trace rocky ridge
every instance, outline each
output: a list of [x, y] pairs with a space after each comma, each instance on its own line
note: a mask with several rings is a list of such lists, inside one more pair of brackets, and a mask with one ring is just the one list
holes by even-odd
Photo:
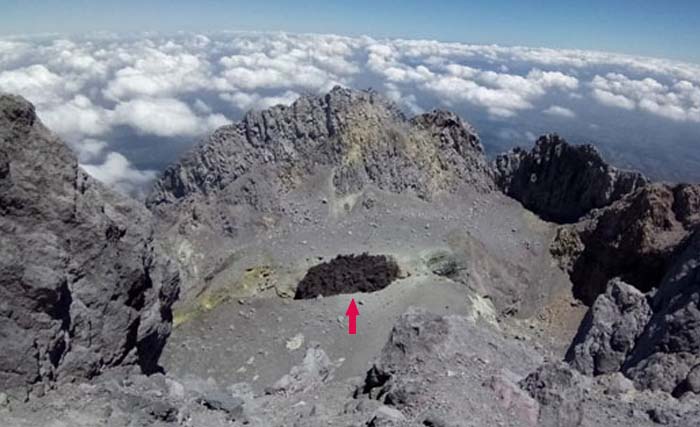
[[622, 373], [640, 389], [662, 390], [677, 396], [697, 392], [699, 335], [694, 326], [700, 319], [697, 304], [698, 231], [700, 227], [700, 185], [651, 183], [639, 174], [617, 170], [607, 165], [593, 147], [569, 145], [555, 134], [540, 137], [531, 153], [518, 148], [498, 157], [494, 163], [496, 181], [501, 189], [544, 218], [573, 224], [560, 227], [550, 249], [562, 268], [570, 274], [574, 295], [591, 306], [565, 356], [572, 367], [587, 375], [602, 376]]
[[592, 210], [604, 207], [648, 183], [647, 179], [640, 173], [620, 170], [606, 163], [596, 148], [591, 145], [571, 145], [554, 133], [539, 137], [531, 151], [517, 148], [498, 156], [493, 163], [497, 185], [503, 192], [521, 202], [524, 207], [536, 213], [546, 220], [561, 223], [575, 222]]
[[153, 234], [153, 218], [140, 204], [105, 187], [80, 169], [76, 158], [67, 147], [44, 127], [37, 117], [33, 106], [21, 97], [0, 94], [0, 342], [0, 389], [19, 400], [30, 395], [40, 396], [55, 383], [94, 377], [110, 367], [132, 364], [146, 374], [158, 371], [158, 359], [171, 329], [171, 307], [178, 295], [179, 278], [174, 263], [162, 254]]

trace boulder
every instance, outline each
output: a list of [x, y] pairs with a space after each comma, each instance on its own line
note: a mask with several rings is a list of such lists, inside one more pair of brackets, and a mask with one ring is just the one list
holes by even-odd
[[559, 362], [555, 363], [549, 362], [541, 366], [535, 371], [530, 374], [519, 383], [522, 389], [540, 404], [539, 418], [539, 426], [579, 426], [584, 418], [582, 402], [586, 387], [577, 372], [564, 363]]
[[566, 354], [566, 360], [575, 368], [584, 374], [597, 375], [612, 373], [620, 370], [628, 355], [633, 349], [637, 339], [641, 334], [652, 313], [645, 296], [642, 292], [618, 279], [612, 279], [609, 284], [607, 291], [598, 297], [585, 316], [573, 341]]
[[384, 427], [397, 426], [407, 419], [404, 416], [399, 410], [383, 405], [376, 410], [372, 417], [367, 424], [368, 427]]
[[621, 372], [633, 381], [638, 389], [660, 390], [680, 396], [688, 392], [700, 393], [700, 308], [700, 232], [696, 231], [691, 237], [681, 244], [679, 254], [673, 257], [673, 262], [657, 289], [646, 295], [618, 279], [612, 280], [605, 294], [599, 296], [585, 317], [574, 340], [567, 353], [566, 358], [574, 368], [585, 374], [595, 375]]

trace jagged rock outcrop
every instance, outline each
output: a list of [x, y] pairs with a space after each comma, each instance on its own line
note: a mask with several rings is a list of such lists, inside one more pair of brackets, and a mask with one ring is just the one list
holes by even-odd
[[633, 349], [638, 338], [642, 333], [652, 313], [645, 296], [642, 292], [618, 279], [612, 279], [608, 285], [607, 291], [598, 297], [587, 313], [566, 355], [566, 360], [575, 368], [584, 374], [597, 375], [618, 372], [622, 367], [628, 355]]
[[[700, 224], [700, 186], [684, 184], [673, 186], [657, 183], [646, 186], [603, 209], [595, 211], [576, 225], [561, 227], [550, 250], [570, 273], [576, 296], [593, 305], [586, 316], [567, 356], [572, 365], [584, 373], [595, 375], [620, 371], [633, 380], [639, 388], [665, 391], [679, 394], [697, 389], [693, 368], [700, 363], [700, 330], [695, 326], [700, 323], [700, 311], [698, 307], [700, 276], [697, 267], [700, 263], [700, 245], [697, 231]], [[612, 277], [619, 277], [639, 292], [613, 281], [605, 294], [598, 296]], [[640, 292], [653, 292], [645, 296]]]
[[497, 157], [493, 165], [497, 184], [504, 193], [521, 202], [523, 206], [537, 214], [546, 220], [561, 223], [570, 223], [576, 221], [593, 209], [604, 207], [648, 183], [647, 179], [639, 173], [619, 170], [605, 162], [596, 148], [590, 145], [571, 145], [554, 133], [539, 137], [530, 153], [519, 147]]
[[31, 389], [39, 395], [45, 383], [91, 377], [114, 365], [138, 365], [144, 373], [156, 372], [158, 359], [171, 327], [171, 306], [178, 294], [178, 275], [174, 264], [160, 254], [158, 245], [154, 240], [151, 214], [138, 203], [108, 189], [81, 170], [75, 157], [66, 146], [46, 129], [39, 120], [32, 105], [20, 97], [0, 94], [0, 388], [18, 398], [24, 398]]
[[698, 306], [700, 302], [700, 232], [696, 232], [689, 240], [683, 243], [682, 253], [676, 257], [657, 290], [645, 295], [638, 290], [618, 280], [613, 280], [605, 294], [599, 296], [587, 314], [576, 337], [567, 354], [567, 359], [573, 367], [586, 374], [593, 375], [620, 372], [634, 381], [635, 385], [641, 389], [662, 390], [679, 396], [687, 392], [700, 393], [700, 310]]
[[637, 342], [624, 367], [625, 372], [640, 388], [659, 389], [679, 395], [689, 391], [699, 393], [698, 370], [700, 366], [700, 231], [696, 231], [685, 246], [683, 252], [675, 260], [655, 294], [651, 303], [654, 313]]
[[435, 111], [407, 120], [397, 107], [372, 91], [358, 91], [337, 87], [323, 97], [300, 97], [292, 106], [278, 106], [259, 112], [250, 112], [238, 123], [220, 128], [207, 140], [165, 171], [156, 184], [146, 203], [158, 217], [182, 263], [188, 283], [201, 281], [233, 249], [233, 239], [254, 240], [257, 232], [275, 227], [281, 223], [302, 223], [308, 215], [309, 206], [317, 206], [320, 198], [328, 198], [328, 209], [350, 204], [343, 200], [358, 199], [367, 188], [398, 194], [410, 194], [425, 201], [469, 187], [484, 192], [495, 188], [479, 139], [472, 127], [451, 112]]
[[560, 228], [550, 250], [569, 273], [574, 286], [574, 295], [591, 305], [596, 297], [605, 291], [608, 281], [616, 276], [644, 292], [658, 286], [671, 265], [681, 245], [700, 223], [700, 185], [681, 184], [674, 186], [658, 183], [654, 183], [643, 187], [606, 208], [594, 211], [577, 224]]
[[[169, 205], [197, 194], [212, 196], [219, 193], [243, 196], [246, 192], [251, 193], [249, 186], [258, 180], [255, 173], [268, 173], [282, 182], [270, 184], [277, 190], [287, 190], [297, 184], [300, 178], [313, 172], [320, 165], [333, 167], [332, 182], [337, 193], [345, 194], [357, 191], [369, 183], [392, 192], [413, 191], [420, 197], [429, 198], [440, 191], [447, 191], [458, 185], [457, 177], [486, 190], [491, 184], [484, 174], [488, 169], [483, 156], [483, 149], [473, 128], [453, 113], [437, 111], [407, 120], [397, 107], [374, 92], [358, 91], [337, 87], [323, 97], [302, 97], [290, 106], [278, 106], [259, 112], [249, 112], [240, 123], [220, 128], [206, 141], [178, 162], [167, 169], [157, 183], [148, 203], [156, 211], [167, 209]], [[262, 210], [274, 209], [273, 194], [258, 194], [259, 200], [244, 200]]]

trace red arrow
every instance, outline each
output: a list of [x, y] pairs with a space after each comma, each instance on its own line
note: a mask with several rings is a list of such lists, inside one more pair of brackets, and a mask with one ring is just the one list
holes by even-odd
[[356, 335], [356, 317], [360, 314], [355, 302], [354, 298], [352, 298], [350, 303], [346, 311], [345, 315], [349, 317], [348, 333], [352, 335]]

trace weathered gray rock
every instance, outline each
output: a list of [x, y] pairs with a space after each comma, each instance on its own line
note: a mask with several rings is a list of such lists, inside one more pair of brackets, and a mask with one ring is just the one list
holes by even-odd
[[692, 393], [700, 394], [700, 365], [694, 365], [689, 372], [686, 378], [685, 386], [687, 387], [687, 391], [694, 392]]
[[465, 269], [460, 260], [451, 252], [443, 250], [439, 250], [431, 253], [426, 257], [426, 267], [434, 274], [439, 276], [452, 277], [456, 276], [460, 271]]
[[645, 295], [635, 288], [618, 279], [612, 279], [609, 284], [607, 291], [598, 297], [587, 313], [579, 328], [577, 334], [567, 352], [566, 359], [572, 366], [584, 374], [597, 375], [616, 372], [620, 370], [628, 355], [634, 347], [637, 339], [641, 334], [652, 314]]
[[410, 308], [393, 327], [389, 340], [384, 347], [379, 360], [367, 373], [363, 389], [363, 393], [389, 404], [403, 406], [412, 406], [425, 392], [425, 384], [418, 378], [406, 376], [400, 374], [410, 370], [413, 363], [417, 363], [430, 357], [443, 358], [450, 352], [450, 346], [459, 345], [458, 341], [466, 337], [450, 335], [450, 328], [448, 319], [419, 309]]
[[367, 424], [368, 427], [384, 427], [397, 426], [406, 419], [402, 413], [399, 410], [383, 405], [376, 410], [372, 417]]
[[109, 190], [82, 171], [70, 150], [41, 124], [32, 105], [20, 97], [0, 94], [0, 388], [21, 399], [32, 389], [38, 394], [42, 393], [41, 383], [91, 377], [114, 365], [136, 365], [145, 373], [156, 372], [158, 359], [171, 327], [171, 306], [178, 295], [178, 275], [174, 264], [160, 254], [159, 245], [154, 240], [151, 215], [139, 203]]
[[308, 390], [328, 380], [332, 374], [335, 367], [330, 360], [324, 351], [313, 343], [308, 349], [301, 364], [292, 368], [289, 374], [285, 375], [273, 385], [265, 390], [269, 393], [293, 393]]
[[596, 378], [597, 382], [602, 386], [606, 395], [617, 397], [627, 394], [635, 390], [634, 383], [620, 372], [615, 372], [611, 374], [600, 375]]
[[520, 386], [526, 391], [540, 404], [539, 421], [539, 426], [579, 426], [584, 418], [582, 401], [586, 387], [579, 377], [576, 372], [563, 363], [546, 363], [520, 382]]
[[659, 287], [652, 300], [653, 314], [624, 367], [626, 373], [640, 388], [658, 389], [679, 394], [697, 389], [696, 366], [700, 364], [700, 232], [696, 232], [686, 244], [682, 253], [676, 260]]
[[211, 410], [225, 412], [228, 418], [234, 420], [240, 419], [243, 415], [243, 400], [235, 396], [233, 396], [223, 392], [216, 392], [207, 394], [197, 399], [196, 402]]
[[571, 145], [554, 133], [539, 137], [530, 153], [519, 147], [497, 157], [493, 165], [497, 183], [504, 193], [521, 202], [523, 206], [547, 220], [562, 223], [573, 223], [593, 209], [606, 206], [638, 188], [647, 184], [647, 179], [639, 173], [619, 170], [606, 163], [595, 147], [588, 145]]
[[496, 396], [498, 403], [507, 410], [511, 411], [523, 426], [537, 426], [539, 415], [539, 403], [526, 392], [518, 386], [517, 381], [512, 378], [512, 373], [506, 371], [493, 376], [488, 383], [489, 387], [493, 390]]

